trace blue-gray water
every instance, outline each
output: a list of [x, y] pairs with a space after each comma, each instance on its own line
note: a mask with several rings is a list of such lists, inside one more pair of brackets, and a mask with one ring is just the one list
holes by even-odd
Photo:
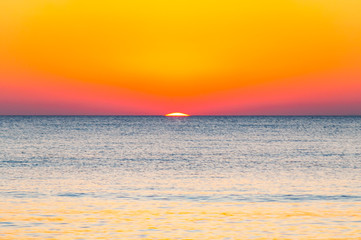
[[[330, 232], [339, 238], [349, 239], [361, 237], [361, 204], [361, 117], [257, 117], [195, 116], [184, 118], [170, 118], [158, 116], [0, 116], [0, 201], [3, 205], [0, 209], [0, 238], [5, 236], [11, 239], [28, 239], [65, 236], [69, 238], [100, 238], [101, 232], [110, 238], [147, 238], [151, 239], [174, 238], [212, 239], [241, 238], [268, 238], [287, 239], [292, 232], [300, 232], [290, 239], [305, 239], [319, 236], [329, 240]], [[242, 219], [254, 224], [254, 230], [236, 234], [242, 223], [219, 222], [218, 231], [224, 226], [224, 231], [214, 232], [210, 230], [221, 217], [214, 216], [221, 211], [241, 218], [240, 212], [245, 206], [252, 212], [242, 212]], [[197, 222], [184, 220], [179, 212], [193, 210], [190, 216], [202, 216], [210, 222], [188, 230], [192, 226], [197, 226]], [[145, 226], [150, 217], [141, 212], [123, 212], [127, 211], [148, 211], [161, 218], [154, 218], [148, 223], [156, 226], [156, 232], [139, 226]], [[75, 215], [69, 211], [75, 209], [81, 212], [83, 227], [70, 217]], [[292, 224], [296, 229], [286, 230], [291, 221], [299, 212], [308, 213]], [[61, 227], [44, 216], [59, 217], [65, 225]], [[128, 213], [127, 227], [122, 228], [124, 222], [112, 220]], [[168, 231], [169, 223], [182, 229], [177, 235]], [[322, 216], [313, 216], [314, 222], [305, 222], [303, 218], [320, 211]], [[96, 215], [96, 211], [121, 211], [110, 217], [104, 213]], [[177, 213], [170, 216], [160, 211], [164, 208]], [[268, 217], [280, 212], [286, 213], [273, 219]], [[263, 209], [270, 214], [264, 216], [256, 210]], [[89, 232], [81, 231], [84, 226], [94, 230]], [[273, 226], [272, 230], [264, 229], [268, 226]], [[86, 216], [92, 216], [88, 223]], [[123, 231], [117, 232], [118, 225]], [[260, 223], [254, 219], [264, 219]]]

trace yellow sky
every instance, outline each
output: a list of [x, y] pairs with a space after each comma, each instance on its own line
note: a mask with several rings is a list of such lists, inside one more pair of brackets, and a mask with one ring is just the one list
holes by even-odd
[[[8, 77], [20, 72], [29, 77], [12, 77], [11, 84], [15, 86], [25, 86], [30, 81], [39, 87], [41, 93], [47, 91], [40, 86], [56, 84], [57, 78], [61, 78], [62, 83], [72, 84], [97, 85], [163, 98], [195, 98], [267, 84], [288, 83], [303, 76], [349, 72], [359, 73], [361, 57], [361, 0], [265, 0], [251, 1], [229, 0], [220, 1], [190, 0], [158, 0], [148, 1], [144, 0], [122, 1], [107, 0], [99, 1], [71, 0], [13, 0], [0, 2], [0, 71], [3, 75], [2, 79], [9, 85]], [[345, 87], [344, 91], [354, 86], [354, 80], [345, 81], [339, 85]], [[327, 84], [327, 79], [318, 79], [317, 86]], [[294, 82], [289, 88], [295, 87], [300, 82]]]

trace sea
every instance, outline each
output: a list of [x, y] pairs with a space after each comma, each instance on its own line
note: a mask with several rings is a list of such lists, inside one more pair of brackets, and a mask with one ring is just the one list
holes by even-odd
[[196, 116], [186, 117], [142, 116], [0, 116], [0, 239], [195, 239], [361, 239], [361, 116]]

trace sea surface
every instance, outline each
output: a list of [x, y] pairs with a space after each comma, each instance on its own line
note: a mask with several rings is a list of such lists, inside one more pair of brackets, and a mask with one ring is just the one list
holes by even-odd
[[0, 116], [0, 239], [263, 239], [361, 239], [361, 117], [275, 117], [195, 116], [183, 118], [173, 118], [158, 116]]

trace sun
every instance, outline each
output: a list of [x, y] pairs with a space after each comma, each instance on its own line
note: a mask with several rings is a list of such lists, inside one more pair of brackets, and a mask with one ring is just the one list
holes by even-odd
[[179, 112], [172, 112], [174, 113], [169, 113], [164, 116], [171, 117], [187, 117], [191, 115]]

